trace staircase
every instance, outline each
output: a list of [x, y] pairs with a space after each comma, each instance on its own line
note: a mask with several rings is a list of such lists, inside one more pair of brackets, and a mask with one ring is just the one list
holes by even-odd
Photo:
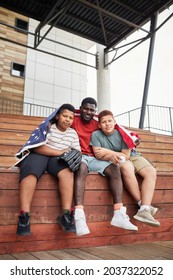
[[[162, 240], [172, 240], [173, 236], [173, 137], [153, 133], [137, 129], [130, 129], [137, 132], [141, 136], [142, 140], [138, 150], [146, 157], [154, 163], [158, 174], [156, 188], [153, 201], [153, 205], [158, 207], [161, 210], [155, 215], [162, 225], [157, 228], [151, 227], [132, 219], [133, 215], [137, 212], [137, 207], [133, 200], [126, 190], [124, 189], [123, 201], [126, 206], [132, 222], [138, 226], [138, 232], [133, 232], [110, 226], [113, 211], [111, 194], [109, 192], [107, 179], [96, 173], [92, 173], [88, 174], [86, 182], [85, 205], [85, 209], [87, 221], [91, 234], [82, 237], [78, 237], [72, 233], [64, 233], [56, 222], [56, 218], [61, 210], [60, 199], [58, 191], [58, 184], [55, 178], [46, 173], [41, 177], [36, 189], [31, 209], [31, 236], [16, 236], [16, 227], [18, 219], [19, 205], [19, 188], [18, 184], [19, 172], [18, 168], [13, 168], [9, 169], [16, 161], [14, 155], [27, 140], [34, 129], [42, 122], [43, 118], [5, 114], [0, 114], [0, 254], [19, 252], [48, 250], [94, 246], [112, 245], [119, 244], [148, 242]], [[138, 178], [139, 183], [140, 185], [140, 178]]]

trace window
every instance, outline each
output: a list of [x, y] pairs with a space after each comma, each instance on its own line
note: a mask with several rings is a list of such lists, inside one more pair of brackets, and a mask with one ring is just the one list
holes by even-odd
[[23, 30], [28, 31], [28, 22], [20, 19], [18, 18], [16, 18], [15, 21], [15, 26]]
[[11, 75], [19, 77], [24, 77], [25, 75], [25, 65], [20, 64], [13, 62], [12, 61], [11, 68]]

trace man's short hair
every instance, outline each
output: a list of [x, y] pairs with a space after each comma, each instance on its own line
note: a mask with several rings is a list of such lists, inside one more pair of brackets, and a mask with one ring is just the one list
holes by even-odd
[[98, 121], [100, 122], [102, 117], [109, 115], [111, 115], [114, 119], [114, 116], [112, 112], [108, 110], [104, 110], [100, 112], [98, 116]]
[[94, 104], [95, 106], [96, 107], [97, 107], [97, 103], [95, 99], [91, 97], [87, 97], [83, 99], [81, 103], [81, 106], [85, 106], [84, 105], [89, 103], [90, 104]]

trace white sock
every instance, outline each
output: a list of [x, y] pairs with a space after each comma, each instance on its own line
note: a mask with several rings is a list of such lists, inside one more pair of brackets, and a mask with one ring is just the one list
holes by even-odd
[[137, 203], [140, 208], [141, 205], [141, 201], [140, 199]]
[[144, 209], [149, 210], [150, 210], [150, 206], [148, 205], [141, 205], [139, 211], [143, 211]]

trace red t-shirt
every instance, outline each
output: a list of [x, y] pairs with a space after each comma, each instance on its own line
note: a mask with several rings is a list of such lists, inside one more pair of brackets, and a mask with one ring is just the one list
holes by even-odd
[[75, 129], [79, 137], [80, 144], [81, 148], [82, 154], [86, 154], [92, 156], [94, 156], [92, 149], [90, 145], [90, 141], [91, 135], [93, 131], [98, 130], [98, 122], [94, 119], [92, 119], [89, 123], [85, 123], [82, 121], [80, 116], [75, 116], [73, 123], [71, 127]]

